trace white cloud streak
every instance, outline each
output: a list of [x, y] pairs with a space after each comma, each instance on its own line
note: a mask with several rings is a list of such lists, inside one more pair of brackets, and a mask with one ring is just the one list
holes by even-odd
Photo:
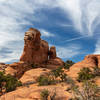
[[57, 56], [64, 59], [68, 59], [75, 56], [80, 54], [81, 52], [80, 53], [81, 47], [80, 45], [73, 44], [69, 44], [71, 45], [63, 46], [56, 46], [57, 52]]
[[46, 30], [42, 29], [40, 29], [40, 31], [43, 37], [54, 37], [55, 35], [51, 33]]
[[100, 39], [98, 39], [95, 47], [94, 54], [100, 54]]
[[58, 5], [59, 5], [61, 9], [63, 9], [66, 14], [69, 14], [69, 17], [72, 21], [75, 28], [76, 29], [83, 35], [86, 35], [87, 34], [91, 36], [93, 35], [96, 28], [100, 23], [100, 0], [59, 0]]

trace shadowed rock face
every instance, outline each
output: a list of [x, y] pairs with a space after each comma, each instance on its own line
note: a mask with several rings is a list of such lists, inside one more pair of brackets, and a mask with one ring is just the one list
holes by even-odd
[[25, 43], [24, 44], [24, 48], [23, 53], [20, 59], [20, 61], [22, 61], [30, 63], [39, 64], [47, 62], [48, 58], [49, 47], [47, 42], [43, 40], [41, 40], [40, 36], [41, 36], [40, 32], [36, 29], [31, 28], [28, 30], [29, 31], [25, 33], [24, 41]]

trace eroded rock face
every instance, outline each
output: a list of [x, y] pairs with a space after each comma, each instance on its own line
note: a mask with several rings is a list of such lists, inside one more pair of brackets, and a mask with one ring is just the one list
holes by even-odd
[[23, 53], [20, 59], [20, 61], [21, 61], [34, 64], [40, 64], [38, 65], [45, 64], [49, 64], [51, 63], [55, 65], [62, 65], [64, 64], [60, 62], [64, 62], [59, 58], [59, 60], [57, 60], [58, 58], [56, 55], [56, 47], [54, 46], [50, 47], [50, 51], [49, 48], [49, 46], [47, 42], [43, 40], [42, 41], [40, 37], [41, 35], [41, 34], [37, 29], [31, 28], [25, 33], [24, 42], [25, 42], [24, 47]]
[[12, 64], [8, 64], [10, 65], [5, 69], [5, 73], [8, 74], [9, 74], [18, 78], [19, 78], [23, 75], [25, 71], [32, 69], [31, 64], [23, 62], [24, 61], [19, 61], [21, 62], [16, 62]]
[[39, 64], [47, 62], [48, 58], [49, 47], [47, 42], [43, 40], [41, 40], [40, 36], [41, 36], [40, 32], [36, 29], [31, 28], [28, 30], [29, 31], [25, 33], [24, 42], [25, 42], [24, 47], [23, 53], [20, 59], [20, 61], [22, 61], [30, 63]]

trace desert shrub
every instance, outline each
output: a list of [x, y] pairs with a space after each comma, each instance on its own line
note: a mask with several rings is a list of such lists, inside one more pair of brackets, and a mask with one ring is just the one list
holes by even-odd
[[42, 90], [40, 94], [41, 98], [41, 100], [50, 100], [48, 99], [52, 100], [55, 100], [56, 96], [56, 89], [55, 89], [51, 91], [47, 91], [49, 90], [45, 89], [43, 90]]
[[73, 61], [69, 60], [68, 59], [65, 63], [64, 67], [65, 69], [69, 69], [73, 64], [75, 64]]
[[20, 81], [19, 81], [14, 77], [10, 75], [6, 75], [2, 72], [0, 72], [0, 88], [2, 91], [2, 87], [3, 88], [7, 89], [4, 91], [9, 92], [15, 90], [16, 88], [17, 87], [22, 85]]
[[42, 89], [40, 96], [41, 94], [41, 100], [48, 100], [49, 92], [49, 91], [45, 89], [43, 91]]
[[84, 68], [86, 67], [82, 68], [78, 74], [78, 81], [82, 81], [89, 80], [93, 78], [94, 78], [94, 76], [92, 72], [89, 68]]
[[61, 67], [58, 68], [54, 70], [52, 70], [52, 74], [55, 78], [55, 79], [59, 77], [60, 78], [62, 82], [66, 80], [66, 76], [67, 76], [64, 72], [63, 68]]
[[100, 76], [100, 68], [99, 67], [95, 67], [94, 66], [93, 71], [94, 76]]
[[39, 84], [39, 86], [48, 85], [54, 84], [55, 83], [55, 79], [54, 81], [51, 77], [44, 75], [46, 76], [43, 75], [41, 76], [37, 79], [37, 80]]
[[74, 95], [73, 94], [74, 98], [73, 100], [100, 100], [100, 89], [96, 84], [89, 81], [85, 81], [83, 84], [83, 86], [81, 88], [77, 87], [73, 88], [73, 93]]
[[9, 92], [15, 90], [16, 88], [17, 87], [22, 85], [20, 81], [19, 81], [14, 77], [10, 75], [7, 75], [6, 78], [6, 83], [5, 88], [6, 86], [6, 91]]
[[66, 76], [68, 76], [64, 73], [64, 69], [63, 71], [62, 67], [60, 67], [56, 69], [51, 71], [51, 72], [46, 75], [43, 75], [38, 78], [37, 81], [41, 87], [43, 85], [48, 85], [55, 84], [60, 81], [63, 82], [66, 80]]
[[57, 90], [53, 91], [52, 92], [50, 95], [50, 100], [55, 100], [56, 96], [56, 91]]
[[75, 82], [72, 78], [67, 76], [66, 79], [66, 83], [71, 85], [72, 87], [75, 83]]
[[38, 66], [38, 64], [31, 64], [30, 66], [33, 68], [37, 68]]

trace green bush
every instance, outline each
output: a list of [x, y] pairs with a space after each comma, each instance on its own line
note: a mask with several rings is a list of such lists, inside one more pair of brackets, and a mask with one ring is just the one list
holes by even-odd
[[55, 83], [55, 81], [48, 76], [43, 76], [45, 75], [41, 76], [40, 76], [37, 81], [38, 81], [40, 87], [41, 86], [46, 85], [50, 85]]
[[94, 76], [92, 72], [89, 68], [85, 68], [84, 66], [83, 70], [82, 68], [78, 74], [78, 81], [82, 81], [89, 80], [93, 78], [94, 78]]
[[68, 59], [65, 63], [64, 67], [65, 69], [69, 69], [73, 64], [75, 64], [73, 61], [69, 60]]
[[45, 89], [43, 91], [42, 89], [40, 96], [41, 94], [41, 100], [48, 100], [49, 92], [49, 91]]
[[52, 76], [53, 74], [55, 78], [60, 78], [62, 82], [66, 80], [66, 76], [67, 76], [64, 72], [63, 68], [61, 67], [58, 68], [54, 70], [52, 70]]
[[0, 72], [0, 85], [1, 91], [3, 86], [6, 90], [6, 92], [9, 92], [15, 90], [16, 88], [17, 87], [22, 85], [20, 81], [19, 81], [14, 77], [10, 75], [6, 75], [2, 72]]
[[93, 69], [93, 73], [95, 77], [98, 76], [100, 76], [100, 68], [98, 67], [94, 67]]
[[7, 75], [6, 78], [6, 84], [5, 88], [6, 86], [6, 91], [9, 92], [15, 90], [16, 88], [17, 87], [22, 85], [20, 81], [19, 81], [14, 77], [10, 75]]
[[66, 80], [66, 76], [68, 76], [64, 73], [64, 69], [63, 71], [62, 67], [60, 67], [56, 69], [51, 71], [51, 72], [47, 74], [49, 75], [43, 75], [38, 78], [37, 81], [38, 82], [40, 86], [45, 85], [49, 85], [56, 84], [58, 80], [59, 81], [64, 82]]

